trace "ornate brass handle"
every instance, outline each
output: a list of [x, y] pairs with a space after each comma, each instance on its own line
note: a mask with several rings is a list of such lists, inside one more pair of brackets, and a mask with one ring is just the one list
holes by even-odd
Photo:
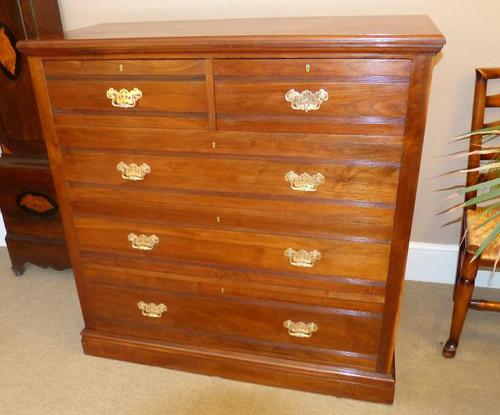
[[320, 173], [312, 174], [306, 173], [298, 174], [293, 171], [288, 171], [285, 176], [285, 180], [291, 184], [291, 189], [299, 191], [312, 192], [316, 191], [319, 185], [325, 182], [325, 177]]
[[124, 108], [128, 108], [135, 107], [138, 100], [142, 98], [143, 94], [138, 88], [134, 88], [129, 91], [126, 89], [115, 90], [114, 88], [109, 88], [106, 93], [106, 97], [111, 100], [112, 105], [115, 107]]
[[161, 317], [163, 313], [167, 311], [167, 307], [162, 303], [158, 304], [152, 303], [146, 303], [142, 301], [141, 301], [136, 304], [143, 315], [147, 317], [154, 318], [159, 318]]
[[303, 338], [310, 338], [314, 332], [318, 332], [318, 325], [313, 322], [309, 323], [301, 322], [294, 322], [290, 320], [286, 320], [283, 324], [284, 327], [288, 329], [288, 334], [291, 336]]
[[132, 249], [145, 250], [152, 250], [159, 242], [159, 238], [153, 234], [149, 236], [143, 234], [139, 235], [133, 233], [128, 234], [128, 239], [131, 243]]
[[117, 169], [121, 174], [122, 178], [126, 180], [135, 181], [143, 180], [146, 174], [150, 173], [151, 169], [149, 165], [145, 163], [138, 165], [134, 163], [129, 164], [129, 165], [123, 162], [119, 162], [117, 165]]
[[308, 90], [304, 90], [303, 92], [299, 92], [294, 89], [292, 89], [286, 92], [285, 97], [285, 101], [291, 103], [291, 108], [295, 110], [301, 110], [307, 112], [311, 110], [317, 110], [321, 107], [322, 103], [327, 101], [329, 96], [327, 90], [321, 89], [314, 93]]
[[316, 261], [321, 260], [321, 254], [318, 250], [307, 251], [303, 249], [297, 250], [291, 248], [287, 248], [284, 252], [284, 255], [289, 258], [289, 262], [292, 266], [303, 267], [313, 267]]

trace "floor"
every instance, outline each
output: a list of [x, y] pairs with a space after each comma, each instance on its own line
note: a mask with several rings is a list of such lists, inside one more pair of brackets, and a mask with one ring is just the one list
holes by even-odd
[[[407, 282], [399, 333], [396, 365], [397, 377], [395, 403], [391, 406], [251, 384], [86, 356], [81, 352], [79, 332], [83, 326], [71, 271], [60, 272], [29, 266], [23, 277], [14, 277], [9, 268], [10, 264], [5, 247], [0, 249], [0, 414], [18, 415], [31, 414], [153, 415], [160, 414], [190, 415], [209, 414], [251, 415], [308, 414], [334, 415], [423, 414], [427, 415], [470, 414], [500, 414], [500, 314], [471, 311], [468, 318], [459, 351], [455, 359], [443, 359], [440, 352], [447, 335], [451, 309], [451, 285]], [[478, 293], [493, 299], [500, 299], [500, 290], [477, 289]]]

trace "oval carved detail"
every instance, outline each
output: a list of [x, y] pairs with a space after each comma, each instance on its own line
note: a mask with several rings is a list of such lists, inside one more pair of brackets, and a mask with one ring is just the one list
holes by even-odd
[[30, 214], [36, 216], [51, 216], [57, 213], [58, 209], [57, 202], [49, 196], [45, 194], [38, 192], [25, 192], [21, 194], [17, 197], [17, 204], [21, 209]]

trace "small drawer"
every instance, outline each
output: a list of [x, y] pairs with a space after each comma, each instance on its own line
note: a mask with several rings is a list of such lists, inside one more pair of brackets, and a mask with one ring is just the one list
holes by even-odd
[[401, 135], [404, 130], [411, 64], [410, 60], [352, 59], [319, 59], [243, 60], [217, 60], [214, 65], [217, 126], [222, 130], [277, 131], [331, 133]]
[[112, 111], [118, 116], [132, 116], [144, 113], [153, 116], [160, 116], [164, 113], [175, 113], [180, 112], [207, 113], [206, 87], [204, 82], [169, 82], [134, 81], [115, 79], [109, 81], [75, 81], [71, 80], [57, 81], [48, 81], [48, 87], [52, 105], [56, 115], [67, 111]]
[[132, 76], [139, 77], [157, 77], [165, 79], [169, 77], [184, 78], [203, 80], [205, 79], [206, 68], [204, 60], [184, 59], [186, 60], [143, 60], [70, 60], [66, 61], [48, 60], [44, 62], [44, 72], [48, 80], [78, 78], [87, 78], [91, 76], [108, 76], [124, 78]]
[[99, 126], [193, 128], [206, 128], [208, 124], [208, 103], [203, 61], [110, 61], [50, 61], [45, 63], [48, 90], [56, 124], [87, 125]]
[[[336, 162], [324, 163], [320, 162], [306, 163], [293, 160], [274, 161], [216, 157], [162, 156], [125, 152], [94, 152], [66, 151], [63, 155], [66, 179], [71, 182], [82, 182], [95, 184], [133, 186], [136, 190], [149, 188], [204, 192], [214, 192], [236, 196], [250, 196], [270, 198], [292, 198], [296, 200], [326, 200], [395, 203], [399, 169], [395, 166], [384, 166]], [[143, 179], [139, 182], [135, 180], [137, 174]]]
[[90, 304], [91, 328], [103, 332], [164, 341], [170, 344], [188, 344], [227, 350], [255, 353], [300, 361], [335, 364], [340, 363], [353, 367], [361, 367], [374, 370], [381, 319], [380, 314], [350, 310], [343, 310], [323, 307], [301, 306], [288, 303], [230, 297], [215, 297], [200, 295], [191, 295], [155, 290], [144, 290], [134, 287], [108, 285], [88, 283], [86, 289]]
[[322, 132], [333, 133], [402, 135], [404, 130], [408, 90], [408, 83], [357, 83], [324, 81], [320, 82], [280, 81], [258, 82], [226, 81], [216, 81], [217, 127], [222, 130], [281, 131], [318, 133]]
[[318, 78], [341, 79], [350, 79], [380, 81], [390, 81], [409, 82], [412, 61], [408, 59], [216, 59], [214, 63], [214, 74], [216, 79], [239, 78], [255, 79], [260, 77], [265, 79], [276, 78], [282, 79], [287, 78], [300, 78], [306, 80]]
[[[327, 277], [368, 280], [382, 282], [386, 282], [390, 247], [390, 243], [380, 243], [360, 242], [275, 235], [261, 233], [198, 228], [181, 226], [151, 225], [141, 219], [141, 213], [137, 212], [137, 221], [129, 222], [115, 219], [119, 211], [117, 206], [117, 214], [112, 221], [110, 217], [75, 216], [75, 224], [81, 250], [92, 252], [105, 252], [125, 256], [132, 256], [167, 262], [176, 262], [190, 264], [211, 264], [218, 265], [238, 271], [264, 270], [268, 272], [281, 272], [302, 277], [305, 281], [309, 278]], [[122, 202], [133, 205], [133, 199]]]

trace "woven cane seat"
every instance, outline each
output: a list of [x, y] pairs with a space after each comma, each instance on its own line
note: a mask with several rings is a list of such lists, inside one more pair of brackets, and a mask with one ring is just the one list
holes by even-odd
[[[498, 223], [500, 223], [500, 216], [494, 219], [488, 223], [482, 226], [478, 226], [496, 214], [498, 211], [494, 209], [483, 215], [485, 208], [478, 208], [475, 210], [467, 210], [467, 251], [473, 254]], [[480, 258], [487, 261], [494, 261], [497, 257], [500, 246], [500, 238], [495, 238], [483, 252]]]

